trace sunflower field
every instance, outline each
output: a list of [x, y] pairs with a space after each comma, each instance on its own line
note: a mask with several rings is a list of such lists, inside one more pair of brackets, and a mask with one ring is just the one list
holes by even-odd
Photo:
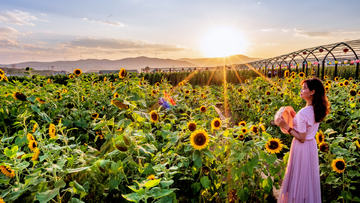
[[[304, 78], [304, 73], [285, 73], [286, 77], [269, 79], [258, 77], [246, 80], [241, 84], [221, 83], [209, 86], [194, 86], [189, 83], [190, 77], [173, 85], [164, 77], [154, 84], [147, 80], [134, 74], [128, 74], [124, 68], [116, 75], [85, 75], [78, 68], [64, 80], [57, 77], [44, 77], [32, 74], [30, 68], [28, 77], [17, 78], [9, 77], [0, 69], [0, 202], [158, 202], [275, 202], [274, 191], [279, 189], [286, 169], [292, 137], [282, 133], [272, 120], [276, 112], [281, 106], [291, 106], [298, 112], [306, 103], [300, 99], [300, 83]], [[325, 77], [324, 83], [331, 106], [331, 112], [321, 124], [316, 138], [319, 146], [320, 171], [323, 202], [359, 202], [360, 175], [359, 168], [360, 91], [357, 80]], [[217, 112], [218, 108], [227, 116], [223, 119]], [[194, 72], [194, 76], [205, 73]]]

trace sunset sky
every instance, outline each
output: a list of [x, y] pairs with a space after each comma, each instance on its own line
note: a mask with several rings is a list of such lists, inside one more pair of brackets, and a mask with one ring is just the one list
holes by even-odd
[[251, 0], [210, 0], [206, 1], [188, 0], [100, 0], [63, 0], [59, 1], [39, 0], [0, 0], [0, 64], [9, 64], [28, 61], [57, 61], [62, 60], [71, 61], [91, 58], [116, 60], [128, 57], [136, 57], [141, 56], [176, 59], [183, 58], [197, 58], [223, 56], [231, 54], [241, 54], [251, 57], [267, 58], [309, 47], [337, 42], [360, 39], [360, 1], [354, 0], [304, 0], [300, 1], [278, 0], [255, 1]]

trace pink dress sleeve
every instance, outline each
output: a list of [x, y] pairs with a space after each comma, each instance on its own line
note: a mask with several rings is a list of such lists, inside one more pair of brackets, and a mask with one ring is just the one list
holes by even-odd
[[299, 112], [296, 116], [296, 130], [300, 133], [306, 133], [307, 125], [307, 119], [303, 112]]

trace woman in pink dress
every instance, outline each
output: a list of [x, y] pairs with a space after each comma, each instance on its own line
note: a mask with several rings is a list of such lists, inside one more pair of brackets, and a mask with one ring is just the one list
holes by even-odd
[[297, 114], [294, 111], [290, 113], [293, 117], [293, 129], [287, 124], [283, 118], [278, 118], [276, 122], [278, 126], [285, 129], [294, 137], [291, 146], [289, 159], [284, 179], [282, 183], [278, 202], [283, 203], [321, 203], [321, 194], [319, 168], [317, 144], [315, 138], [316, 133], [320, 123], [330, 111], [330, 104], [325, 94], [324, 86], [320, 80], [316, 78], [311, 79], [307, 79], [301, 82], [302, 87], [300, 95], [301, 98], [306, 100], [306, 107], [302, 108]]

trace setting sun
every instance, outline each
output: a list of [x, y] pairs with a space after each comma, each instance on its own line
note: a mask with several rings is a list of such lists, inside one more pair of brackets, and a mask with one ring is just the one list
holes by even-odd
[[206, 57], [223, 57], [231, 55], [239, 54], [243, 54], [246, 48], [247, 42], [239, 31], [228, 27], [217, 27], [213, 28], [206, 33], [201, 42], [201, 48]]

